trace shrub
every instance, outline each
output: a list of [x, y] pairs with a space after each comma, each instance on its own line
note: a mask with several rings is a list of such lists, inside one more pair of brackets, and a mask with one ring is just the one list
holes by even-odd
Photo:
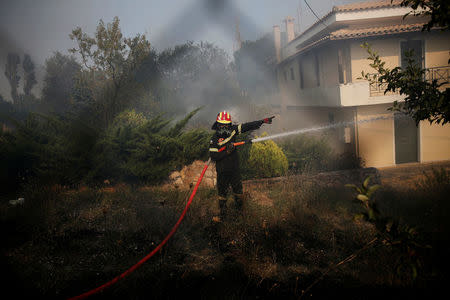
[[[288, 161], [285, 155], [282, 150], [275, 142], [271, 140], [266, 140], [268, 141], [259, 142], [252, 145], [249, 151], [249, 155], [247, 165], [247, 175], [254, 177], [272, 177], [281, 176], [287, 173], [288, 165]], [[263, 136], [268, 134], [266, 132]]]
[[197, 159], [206, 158], [210, 134], [207, 130], [198, 129], [187, 131], [182, 130], [188, 121], [198, 110], [193, 111], [172, 127], [168, 128], [170, 121], [159, 116], [149, 119], [143, 115], [132, 110], [119, 114], [97, 145], [95, 164], [97, 168], [92, 171], [89, 177], [89, 181], [95, 181], [113, 178], [121, 181], [154, 183], [166, 179], [170, 172]]
[[21, 184], [34, 179], [43, 184], [50, 183], [55, 183], [67, 185], [78, 182], [86, 173], [91, 166], [90, 157], [91, 149], [96, 139], [96, 131], [72, 119], [50, 115], [46, 116], [33, 113], [29, 113], [27, 117], [22, 121], [11, 119], [14, 129], [9, 132], [0, 134], [1, 145], [0, 147], [1, 161], [0, 173], [1, 179], [7, 173], [6, 189], [12, 191], [19, 189]]
[[360, 168], [364, 163], [361, 158], [354, 154], [349, 152], [340, 153], [336, 153], [329, 144], [325, 136], [318, 137], [305, 135], [301, 135], [283, 140], [281, 146], [289, 162], [289, 169], [294, 172], [325, 171]]
[[285, 152], [289, 162], [289, 168], [294, 171], [302, 172], [310, 170], [321, 170], [329, 164], [327, 163], [331, 160], [332, 154], [332, 150], [328, 143], [324, 137], [318, 138], [312, 136], [300, 135], [284, 140], [281, 145], [284, 152]]

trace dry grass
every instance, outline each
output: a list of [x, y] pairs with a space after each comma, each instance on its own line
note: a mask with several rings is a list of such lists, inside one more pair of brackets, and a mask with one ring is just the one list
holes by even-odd
[[[101, 294], [106, 298], [140, 299], [150, 295], [159, 299], [176, 298], [180, 295], [193, 295], [199, 298], [268, 298], [273, 297], [296, 298], [322, 274], [328, 274], [313, 288], [315, 295], [325, 287], [336, 290], [344, 288], [387, 288], [410, 287], [412, 283], [399, 280], [393, 267], [395, 256], [391, 249], [378, 245], [370, 248], [335, 270], [333, 266], [359, 250], [375, 237], [376, 232], [370, 224], [352, 221], [359, 207], [351, 202], [352, 192], [342, 187], [326, 187], [294, 177], [289, 177], [285, 181], [249, 183], [244, 186], [247, 198], [242, 214], [233, 209], [233, 200], [229, 200], [230, 214], [222, 223], [213, 223], [212, 218], [218, 211], [217, 195], [215, 190], [200, 190], [178, 231], [164, 249], [126, 279]], [[58, 186], [41, 189], [29, 187], [24, 207], [1, 207], [1, 223], [6, 241], [3, 247], [4, 269], [10, 278], [7, 282], [11, 289], [21, 287], [19, 291], [52, 298], [73, 296], [102, 284], [126, 270], [158, 245], [174, 225], [185, 205], [190, 192], [152, 187], [143, 188], [119, 185], [112, 187], [95, 189], [86, 187], [76, 190], [68, 190]], [[426, 286], [434, 277], [426, 273], [417, 284]], [[383, 191], [386, 197], [403, 197], [393, 191]]]

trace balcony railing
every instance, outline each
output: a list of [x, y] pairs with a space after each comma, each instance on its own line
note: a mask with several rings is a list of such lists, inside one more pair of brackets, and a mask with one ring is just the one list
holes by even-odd
[[441, 67], [429, 68], [425, 70], [425, 77], [427, 81], [437, 80], [437, 82], [441, 84], [443, 83], [448, 84], [450, 79], [450, 66], [445, 66], [447, 67]]
[[[437, 84], [443, 84], [442, 88], [450, 86], [450, 66], [443, 67], [437, 67], [429, 68], [425, 69], [425, 79], [428, 81], [437, 80]], [[388, 84], [384, 83], [380, 84], [378, 80], [378, 74], [369, 74], [371, 78], [375, 79], [369, 83], [370, 96], [373, 97], [378, 96], [389, 95], [393, 95], [398, 94], [398, 92], [394, 93], [392, 92], [384, 93], [386, 89]]]

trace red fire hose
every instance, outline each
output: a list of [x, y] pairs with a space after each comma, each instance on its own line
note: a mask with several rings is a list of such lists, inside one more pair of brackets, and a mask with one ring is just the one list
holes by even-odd
[[206, 163], [199, 177], [191, 195], [180, 217], [169, 233], [166, 237], [155, 249], [142, 259], [134, 265], [124, 272], [110, 281], [96, 288], [75, 297], [69, 298], [69, 300], [76, 299], [84, 299], [99, 292], [112, 285], [116, 283], [130, 274], [134, 271], [149, 259], [161, 249], [168, 241], [176, 231], [181, 223], [186, 214], [188, 209], [192, 202], [193, 198], [197, 191], [198, 187], [201, 182], [204, 175], [209, 165], [211, 158]]
[[[252, 142], [250, 141], [245, 142], [247, 141], [240, 141], [242, 142], [237, 142], [232, 145], [237, 146], [244, 145], [246, 143]], [[221, 152], [225, 150], [226, 148], [226, 146], [225, 146], [221, 148], [217, 151], [220, 152]]]

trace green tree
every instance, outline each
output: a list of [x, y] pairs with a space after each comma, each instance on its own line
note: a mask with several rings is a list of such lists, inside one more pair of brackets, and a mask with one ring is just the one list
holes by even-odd
[[7, 57], [7, 61], [5, 67], [5, 73], [4, 73], [8, 80], [11, 88], [11, 96], [13, 100], [13, 102], [17, 102], [19, 101], [18, 90], [19, 80], [20, 82], [20, 77], [18, 74], [18, 66], [20, 63], [20, 56], [16, 53], [8, 53]]
[[64, 55], [59, 52], [55, 52], [53, 56], [47, 59], [45, 65], [45, 69], [44, 86], [42, 92], [42, 101], [45, 106], [47, 111], [53, 111], [59, 113], [66, 111], [70, 108], [73, 97], [74, 90], [77, 78], [81, 69], [81, 65], [76, 60], [73, 56]]
[[22, 64], [24, 72], [24, 88], [23, 88], [25, 97], [26, 96], [30, 96], [31, 95], [31, 91], [33, 87], [37, 82], [35, 76], [35, 66], [31, 59], [30, 55], [26, 54], [25, 53], [24, 58], [24, 59]]
[[[427, 120], [431, 123], [435, 123], [443, 125], [450, 121], [450, 88], [444, 90], [440, 87], [445, 83], [438, 83], [437, 79], [430, 82], [426, 80], [426, 71], [418, 63], [414, 61], [412, 52], [406, 53], [407, 59], [407, 64], [406, 68], [398, 67], [391, 69], [385, 67], [385, 63], [380, 58], [377, 52], [372, 49], [369, 44], [366, 43], [361, 46], [365, 48], [369, 54], [368, 59], [372, 61], [371, 66], [376, 70], [378, 74], [371, 76], [372, 75], [362, 73], [363, 77], [367, 79], [372, 83], [376, 82], [376, 76], [380, 84], [387, 83], [386, 93], [390, 91], [394, 92], [398, 91], [401, 95], [405, 95], [405, 101], [400, 103], [396, 101], [390, 109], [396, 111], [401, 111], [411, 116], [418, 123], [423, 120]], [[429, 21], [423, 26], [422, 30], [430, 31], [432, 28], [439, 27], [443, 30], [448, 30], [450, 22], [450, 3], [446, 0], [403, 0], [400, 6], [409, 7], [413, 10], [404, 16], [404, 18], [409, 15], [429, 17]]]
[[192, 105], [197, 106], [220, 103], [222, 106], [238, 100], [239, 93], [231, 72], [228, 61], [228, 57], [225, 51], [210, 43], [201, 42], [197, 44], [188, 41], [187, 43], [166, 49], [159, 54], [158, 61], [158, 66], [161, 76], [160, 87], [158, 91], [158, 97], [162, 104], [163, 109], [169, 112], [184, 114]]
[[234, 66], [239, 84], [241, 89], [249, 93], [254, 98], [265, 96], [263, 95], [274, 93], [276, 88], [275, 83], [276, 83], [275, 62], [273, 58], [275, 55], [275, 49], [272, 34], [267, 34], [255, 41], [247, 41], [243, 42], [241, 47], [238, 51], [234, 52]]
[[405, 17], [409, 15], [420, 16], [425, 16], [429, 17], [429, 21], [423, 26], [423, 30], [427, 30], [428, 31], [435, 27], [440, 27], [444, 30], [448, 30], [450, 23], [450, 2], [446, 0], [403, 0], [400, 5], [404, 7], [409, 7], [413, 9], [410, 13], [408, 13]]
[[95, 167], [89, 176], [94, 181], [108, 179], [124, 180], [131, 182], [140, 182], [153, 183], [165, 180], [170, 172], [199, 158], [206, 158], [208, 146], [211, 135], [205, 130], [196, 130], [184, 131], [183, 129], [187, 123], [198, 110], [198, 109], [190, 113], [183, 119], [170, 126], [171, 120], [159, 116], [148, 118], [134, 110], [126, 110], [119, 114], [97, 145], [96, 150]]
[[440, 89], [443, 83], [438, 83], [437, 79], [430, 81], [426, 80], [425, 71], [413, 58], [413, 52], [406, 53], [407, 64], [406, 68], [396, 67], [392, 69], [385, 67], [385, 62], [383, 62], [377, 52], [373, 50], [369, 44], [365, 43], [361, 46], [366, 49], [369, 54], [368, 59], [373, 62], [369, 65], [376, 70], [377, 74], [372, 75], [362, 72], [362, 76], [374, 84], [377, 76], [379, 84], [387, 83], [386, 93], [390, 91], [399, 93], [405, 96], [404, 102], [397, 102], [396, 100], [390, 110], [401, 111], [411, 116], [418, 123], [423, 120], [428, 120], [430, 124], [434, 122], [443, 125], [450, 121], [450, 87], [443, 90]]
[[137, 34], [135, 37], [129, 38], [123, 37], [119, 24], [119, 18], [115, 17], [111, 23], [105, 24], [101, 19], [97, 27], [94, 37], [92, 37], [82, 31], [80, 27], [75, 28], [69, 37], [77, 43], [77, 47], [70, 49], [70, 52], [81, 55], [84, 76], [90, 78], [84, 82], [89, 83], [90, 94], [97, 105], [94, 110], [100, 112], [100, 117], [103, 123], [102, 125], [106, 127], [111, 123], [115, 116], [127, 106], [130, 98], [134, 98], [129, 93], [137, 88], [129, 86], [134, 84], [133, 77], [141, 64], [151, 52], [150, 44], [144, 35]]
[[3, 126], [2, 125], [7, 122], [8, 118], [10, 117], [13, 110], [13, 107], [11, 103], [5, 100], [1, 94], [0, 95], [0, 128], [1, 130]]

